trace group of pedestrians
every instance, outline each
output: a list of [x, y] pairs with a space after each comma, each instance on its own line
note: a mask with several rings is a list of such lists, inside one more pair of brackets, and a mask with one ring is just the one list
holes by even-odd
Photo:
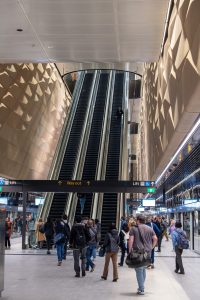
[[[101, 241], [101, 226], [100, 221], [87, 218], [81, 218], [81, 216], [76, 216], [74, 224], [70, 230], [67, 216], [63, 215], [62, 219], [57, 219], [54, 223], [49, 216], [45, 224], [40, 218], [35, 227], [34, 219], [30, 216], [27, 222], [27, 227], [29, 234], [29, 242], [31, 245], [32, 233], [35, 232], [39, 248], [43, 248], [43, 242], [46, 241], [47, 250], [47, 254], [51, 254], [52, 245], [54, 244], [56, 248], [58, 261], [58, 266], [62, 266], [62, 261], [66, 259], [67, 247], [71, 248], [73, 252], [75, 277], [79, 278], [86, 276], [87, 271], [94, 272], [96, 265], [95, 261], [97, 250], [100, 246], [105, 256], [105, 261], [101, 279], [107, 281], [110, 261], [112, 261], [113, 271], [113, 282], [117, 282], [119, 278], [118, 273], [118, 267], [123, 267], [126, 256], [139, 249], [147, 253], [148, 259], [151, 263], [148, 265], [141, 265], [138, 267], [134, 267], [138, 286], [137, 295], [144, 295], [146, 275], [146, 269], [154, 269], [154, 259], [155, 249], [157, 245], [157, 252], [161, 252], [161, 247], [163, 236], [168, 242], [169, 238], [168, 233], [171, 235], [173, 247], [176, 254], [175, 263], [175, 273], [180, 274], [185, 273], [181, 257], [184, 249], [188, 249], [189, 245], [185, 233], [182, 229], [182, 224], [178, 221], [172, 220], [169, 226], [164, 217], [157, 216], [155, 217], [146, 217], [143, 215], [139, 215], [135, 218], [132, 217], [128, 219], [121, 217], [120, 230], [117, 230], [116, 225], [112, 223], [109, 227], [107, 232], [104, 237], [103, 241]], [[12, 225], [8, 217], [6, 220], [6, 247], [9, 247], [9, 238], [11, 231]], [[118, 256], [120, 249], [122, 254]]]

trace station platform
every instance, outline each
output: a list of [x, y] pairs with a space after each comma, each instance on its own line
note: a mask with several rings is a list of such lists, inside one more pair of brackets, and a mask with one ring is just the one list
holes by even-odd
[[183, 262], [186, 274], [182, 275], [174, 273], [175, 264], [171, 241], [167, 241], [163, 240], [161, 253], [156, 253], [155, 265], [155, 269], [151, 270], [147, 270], [147, 278], [145, 288], [145, 296], [136, 295], [137, 285], [135, 271], [125, 266], [119, 268], [119, 279], [117, 283], [112, 281], [112, 269], [110, 266], [110, 272], [107, 281], [100, 280], [104, 264], [104, 258], [96, 257], [96, 267], [94, 273], [88, 272], [85, 278], [74, 278], [73, 259], [71, 251], [63, 263], [61, 267], [57, 267], [57, 259], [54, 249], [51, 255], [47, 256], [45, 250], [21, 250], [16, 238], [11, 249], [6, 251], [5, 264], [5, 290], [2, 294], [2, 300], [23, 300], [27, 299], [32, 300], [53, 300], [57, 299], [62, 300], [70, 300], [85, 299], [89, 300], [116, 299], [129, 299], [137, 297], [142, 297], [146, 299], [153, 300], [159, 299], [166, 300], [170, 299], [183, 300], [199, 300], [200, 256], [189, 249], [184, 251]]

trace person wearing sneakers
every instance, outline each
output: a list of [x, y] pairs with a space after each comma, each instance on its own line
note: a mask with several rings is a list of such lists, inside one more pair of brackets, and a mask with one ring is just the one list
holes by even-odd
[[106, 280], [108, 275], [108, 271], [110, 259], [112, 259], [113, 267], [113, 282], [117, 282], [118, 278], [117, 261], [119, 246], [118, 247], [119, 241], [119, 237], [118, 232], [116, 228], [115, 224], [112, 223], [109, 227], [109, 231], [106, 233], [104, 241], [104, 245], [106, 253], [105, 258], [105, 262], [103, 274], [101, 277], [104, 280]]
[[[86, 273], [86, 259], [87, 245], [91, 238], [89, 232], [89, 231], [85, 224], [82, 223], [82, 219], [80, 216], [76, 216], [75, 220], [75, 224], [73, 226], [71, 230], [70, 237], [70, 246], [73, 250], [74, 263], [75, 277], [80, 277], [80, 271], [82, 271], [82, 277], [85, 277]], [[81, 269], [80, 266], [80, 259], [81, 261]]]
[[[140, 249], [144, 249], [148, 254], [149, 258], [151, 257], [151, 251], [155, 246], [157, 242], [157, 238], [155, 233], [152, 228], [146, 225], [145, 224], [145, 216], [141, 214], [142, 215], [137, 215], [136, 221], [137, 225], [130, 230], [129, 235], [129, 251], [130, 253], [132, 249], [136, 250]], [[146, 277], [146, 267], [144, 266], [140, 266], [142, 267], [135, 268], [136, 276], [138, 284], [138, 289], [137, 294], [140, 295], [144, 295], [144, 284]]]
[[55, 229], [54, 227], [55, 232], [54, 241], [56, 246], [57, 252], [58, 262], [58, 266], [61, 266], [64, 254], [65, 235], [64, 232], [64, 226], [61, 220], [62, 219], [57, 219], [55, 223]]
[[183, 249], [187, 249], [189, 248], [189, 244], [185, 231], [182, 230], [182, 225], [180, 221], [177, 221], [175, 224], [175, 229], [172, 233], [172, 237], [173, 247], [175, 251], [176, 254], [175, 263], [176, 266], [175, 273], [181, 274], [185, 274], [185, 273], [182, 261], [182, 257]]
[[87, 226], [88, 228], [91, 239], [90, 240], [88, 243], [88, 245], [86, 255], [87, 260], [86, 265], [86, 271], [89, 271], [89, 267], [91, 267], [91, 272], [93, 272], [95, 267], [95, 265], [93, 261], [92, 262], [92, 257], [93, 253], [97, 246], [97, 231], [94, 227], [93, 225], [93, 221], [90, 219], [88, 222]]
[[[151, 218], [149, 218], [147, 217], [146, 221], [146, 225], [152, 228], [154, 231], [157, 237], [158, 240], [161, 233], [158, 227], [155, 223], [152, 222]], [[151, 252], [151, 264], [147, 266], [147, 269], [154, 269], [155, 252], [155, 248], [153, 248]]]
[[128, 255], [128, 247], [129, 231], [129, 227], [127, 223], [126, 222], [123, 226], [121, 232], [120, 230], [119, 239], [120, 240], [119, 244], [121, 251], [121, 256], [120, 263], [117, 264], [122, 267], [124, 263], [125, 255], [126, 251]]

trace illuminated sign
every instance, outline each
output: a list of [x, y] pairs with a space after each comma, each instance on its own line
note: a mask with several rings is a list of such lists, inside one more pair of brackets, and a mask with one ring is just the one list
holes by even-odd
[[156, 189], [155, 187], [149, 187], [151, 188], [147, 188], [147, 192], [150, 193], [155, 193]]
[[144, 206], [151, 207], [155, 207], [155, 199], [144, 199], [143, 202], [142, 206], [143, 205]]

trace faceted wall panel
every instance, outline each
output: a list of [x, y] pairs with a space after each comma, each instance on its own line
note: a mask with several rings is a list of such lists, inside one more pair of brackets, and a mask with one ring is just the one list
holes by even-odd
[[167, 162], [171, 157], [177, 147], [196, 119], [200, 111], [200, 20], [199, 16], [200, 8], [200, 0], [176, 0], [174, 6], [170, 20], [168, 31], [168, 37], [164, 47], [164, 51], [158, 62], [145, 64], [145, 68], [143, 82], [143, 108], [144, 116], [141, 124], [146, 132], [146, 138], [143, 140], [145, 144], [145, 153], [141, 161], [149, 162], [144, 167], [144, 176], [154, 178], [162, 171]]
[[70, 98], [59, 74], [54, 64], [0, 64], [0, 152], [1, 156], [0, 165], [0, 176], [19, 179], [46, 179], [49, 171], [58, 140], [70, 103]]

